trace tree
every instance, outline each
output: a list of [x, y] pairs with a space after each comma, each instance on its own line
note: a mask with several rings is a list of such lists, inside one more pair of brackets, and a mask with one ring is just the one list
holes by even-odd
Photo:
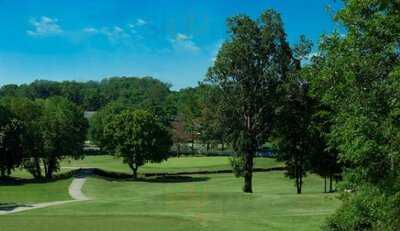
[[23, 149], [22, 145], [23, 139], [23, 125], [21, 121], [17, 120], [13, 114], [3, 106], [0, 106], [0, 171], [1, 177], [4, 177], [10, 175], [12, 170], [19, 166], [22, 162], [23, 158]]
[[310, 132], [310, 128], [312, 112], [312, 103], [310, 98], [307, 94], [308, 88], [306, 83], [299, 80], [290, 83], [286, 86], [287, 88], [286, 93], [282, 102], [282, 106], [278, 110], [276, 128], [275, 132], [279, 138], [276, 139], [279, 152], [279, 158], [285, 161], [287, 168], [287, 177], [294, 178], [298, 194], [302, 193], [303, 178], [308, 170], [310, 169], [310, 155], [313, 151], [312, 140], [314, 138]]
[[110, 145], [114, 147], [115, 151], [122, 157], [124, 162], [127, 163], [133, 172], [133, 177], [137, 179], [137, 172], [138, 168], [148, 162], [160, 162], [168, 158], [168, 153], [172, 144], [171, 137], [167, 130], [155, 116], [148, 112], [141, 110], [126, 110], [114, 116], [108, 125], [106, 125], [105, 133], [113, 139], [109, 139]]
[[23, 164], [26, 169], [36, 178], [40, 178], [42, 177], [40, 165], [40, 160], [43, 156], [43, 141], [40, 126], [39, 119], [41, 115], [42, 111], [41, 105], [27, 98], [17, 97], [5, 97], [0, 100], [0, 104], [3, 105], [11, 111], [19, 121], [23, 124], [24, 128], [23, 139], [23, 155], [24, 159]]
[[178, 157], [181, 153], [181, 144], [189, 142], [191, 139], [191, 135], [186, 132], [183, 121], [178, 117], [173, 121], [171, 123], [171, 132], [173, 144], [174, 144], [176, 148], [176, 153]]
[[14, 168], [19, 166], [22, 162], [22, 156], [21, 125], [19, 121], [15, 119], [11, 112], [6, 108], [0, 105], [0, 168], [1, 178], [11, 174], [11, 172]]
[[197, 90], [199, 95], [199, 99], [200, 115], [198, 120], [199, 122], [199, 138], [206, 146], [208, 152], [211, 143], [217, 143], [221, 144], [222, 150], [224, 145], [224, 129], [220, 119], [220, 92], [218, 88], [212, 85], [201, 83]]
[[244, 183], [243, 192], [252, 192], [253, 158], [257, 150], [268, 138], [272, 130], [272, 123], [279, 93], [276, 89], [283, 83], [290, 73], [292, 62], [291, 50], [288, 44], [280, 15], [271, 9], [262, 14], [259, 20], [255, 21], [248, 17], [243, 15], [230, 18], [227, 23], [230, 37], [222, 46], [213, 65], [208, 72], [208, 79], [222, 91], [224, 125], [228, 129], [229, 137], [236, 152], [244, 157]]
[[106, 127], [111, 121], [113, 116], [120, 113], [125, 110], [131, 108], [131, 107], [127, 105], [119, 100], [120, 101], [115, 101], [108, 104], [104, 107], [95, 113], [90, 119], [89, 137], [93, 143], [100, 147], [104, 151], [108, 152], [113, 150], [113, 146], [111, 147], [107, 146], [111, 143], [107, 142], [109, 138], [105, 132]]
[[82, 155], [82, 150], [86, 135], [88, 124], [87, 120], [84, 117], [83, 111], [70, 101], [60, 97], [53, 97], [42, 101], [43, 112], [40, 118], [40, 128], [44, 145], [43, 151], [44, 155], [43, 162], [46, 178], [53, 178], [53, 173], [59, 169], [59, 161], [68, 156], [76, 158]]
[[199, 119], [201, 111], [200, 106], [199, 100], [196, 88], [187, 88], [180, 91], [180, 96], [178, 109], [179, 111], [179, 117], [183, 120], [186, 133], [190, 134], [190, 138], [192, 146], [192, 152], [194, 152], [194, 145], [195, 141], [198, 137], [199, 130]]
[[341, 208], [328, 220], [326, 230], [338, 231], [345, 230], [400, 230], [400, 193], [400, 157], [399, 153], [400, 145], [400, 100], [400, 51], [399, 47], [400, 41], [400, 1], [385, 1], [373, 0], [367, 1], [345, 0], [343, 9], [336, 14], [335, 19], [346, 29], [346, 34], [342, 35], [337, 33], [323, 37], [320, 47], [319, 55], [314, 59], [315, 75], [314, 87], [319, 93], [324, 103], [328, 105], [333, 110], [334, 114], [332, 129], [328, 134], [330, 147], [338, 148], [340, 160], [348, 165], [345, 172], [343, 188], [348, 189], [342, 195], [343, 203]]
[[[309, 128], [309, 133], [313, 138], [311, 143], [312, 149], [310, 157], [310, 163], [311, 171], [319, 175], [324, 178], [324, 192], [333, 192], [336, 191], [333, 187], [333, 181], [335, 178], [336, 181], [341, 178], [341, 175], [343, 167], [343, 163], [340, 162], [339, 157], [339, 152], [334, 145], [328, 145], [329, 138], [328, 136], [331, 130], [333, 113], [327, 106], [322, 104], [320, 100], [314, 97], [313, 114], [311, 120], [311, 124]], [[327, 189], [327, 178], [329, 178], [329, 191]]]

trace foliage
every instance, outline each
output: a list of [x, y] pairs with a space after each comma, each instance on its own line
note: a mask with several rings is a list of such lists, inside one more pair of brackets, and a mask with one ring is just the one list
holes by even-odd
[[87, 120], [84, 118], [83, 111], [79, 109], [76, 105], [61, 97], [54, 97], [41, 101], [43, 109], [42, 115], [41, 115], [39, 120], [41, 133], [43, 141], [43, 151], [44, 155], [43, 162], [45, 170], [45, 174], [47, 178], [52, 178], [54, 172], [59, 170], [59, 161], [67, 156], [78, 158], [82, 153], [82, 149], [85, 138], [88, 125]]
[[90, 124], [89, 132], [89, 136], [93, 143], [100, 147], [103, 151], [110, 152], [114, 147], [108, 147], [109, 141], [108, 143], [109, 137], [105, 133], [105, 128], [111, 121], [113, 116], [120, 113], [125, 110], [129, 108], [129, 107], [120, 101], [115, 101], [110, 103], [100, 110], [95, 113], [89, 120]]
[[310, 170], [310, 156], [313, 152], [313, 147], [312, 143], [314, 138], [310, 128], [312, 113], [312, 101], [308, 94], [307, 85], [299, 79], [295, 79], [286, 85], [286, 92], [277, 111], [275, 132], [277, 137], [276, 141], [279, 152], [279, 158], [285, 161], [287, 168], [287, 176], [295, 179], [297, 191], [299, 194], [302, 192], [303, 178], [308, 170]]
[[208, 70], [208, 79], [221, 90], [222, 98], [222, 113], [223, 123], [226, 128], [236, 152], [244, 155], [244, 177], [245, 181], [243, 189], [246, 192], [252, 192], [252, 178], [253, 158], [256, 151], [269, 137], [272, 129], [272, 122], [279, 95], [278, 88], [288, 76], [293, 62], [290, 48], [287, 41], [280, 15], [271, 9], [262, 14], [257, 22], [244, 15], [233, 17], [228, 20], [229, 39], [223, 44], [212, 67]]
[[122, 100], [132, 105], [136, 105], [142, 107], [148, 107], [157, 106], [162, 108], [162, 110], [167, 110], [163, 106], [170, 93], [169, 85], [158, 80], [148, 77], [141, 78], [131, 77], [115, 77], [106, 79], [99, 82], [91, 81], [85, 82], [67, 81], [59, 82], [43, 80], [37, 80], [29, 84], [24, 84], [19, 86], [15, 85], [5, 85], [0, 88], [0, 97], [13, 96], [26, 97], [30, 99], [44, 99], [56, 96], [61, 96], [73, 102], [88, 111], [94, 111], [99, 109], [111, 102], [117, 100]]
[[124, 162], [132, 169], [134, 178], [137, 178], [137, 169], [141, 166], [148, 162], [160, 162], [168, 158], [168, 152], [172, 144], [169, 132], [154, 115], [148, 112], [141, 110], [130, 111], [129, 109], [114, 116], [105, 128], [105, 134], [109, 137], [108, 142], [110, 142], [109, 146], [113, 146], [116, 152], [122, 157]]
[[40, 178], [42, 175], [40, 165], [40, 160], [43, 156], [43, 146], [44, 142], [42, 137], [39, 119], [42, 113], [42, 108], [40, 104], [31, 100], [27, 98], [17, 97], [5, 97], [1, 99], [0, 103], [10, 110], [15, 116], [24, 126], [23, 140], [22, 144], [24, 148], [23, 149], [23, 164], [26, 169], [30, 172], [37, 178]]
[[313, 68], [315, 72], [313, 83], [313, 89], [320, 95], [323, 102], [331, 108], [334, 114], [332, 128], [328, 135], [330, 147], [338, 149], [341, 162], [346, 164], [347, 168], [345, 176], [345, 189], [352, 192], [344, 202], [343, 206], [330, 221], [326, 229], [331, 230], [400, 230], [399, 223], [393, 221], [393, 217], [399, 217], [398, 208], [392, 206], [398, 204], [398, 185], [400, 174], [399, 136], [400, 132], [399, 120], [400, 96], [400, 53], [400, 16], [399, 12], [400, 6], [399, 1], [383, 1], [373, 0], [367, 1], [345, 0], [343, 9], [338, 12], [335, 18], [346, 29], [346, 34], [341, 36], [338, 32], [322, 38], [319, 55], [313, 59]]
[[244, 175], [244, 160], [243, 155], [237, 155], [239, 156], [232, 157], [231, 156], [229, 160], [232, 168], [233, 172], [236, 177], [243, 177]]
[[0, 106], [0, 169], [1, 177], [4, 177], [10, 175], [12, 170], [17, 167], [22, 163], [23, 155], [23, 145], [22, 147], [24, 127], [22, 123], [6, 108]]

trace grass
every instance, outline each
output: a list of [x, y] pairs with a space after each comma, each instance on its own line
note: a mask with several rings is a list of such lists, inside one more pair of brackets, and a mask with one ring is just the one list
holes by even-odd
[[216, 230], [292, 230], [307, 231], [318, 230], [324, 220], [339, 204], [334, 195], [321, 193], [323, 184], [322, 179], [316, 176], [311, 175], [305, 179], [304, 194], [296, 195], [293, 182], [284, 177], [283, 172], [278, 172], [256, 173], [254, 179], [254, 193], [250, 195], [241, 192], [242, 179], [233, 177], [232, 174], [195, 175], [165, 179], [149, 179], [145, 181], [126, 181], [112, 180], [95, 177], [90, 178], [84, 186], [84, 191], [93, 201], [71, 204], [30, 211], [7, 216], [0, 216], [0, 230], [8, 231], [41, 230], [72, 230], [76, 231], [91, 230], [107, 231], [112, 230]]
[[[185, 171], [186, 172], [211, 171], [220, 170], [230, 170], [231, 168], [229, 161], [229, 157], [185, 157], [175, 158], [175, 157], [161, 163], [149, 163], [139, 168], [139, 173], [173, 173]], [[131, 174], [132, 172], [126, 164], [122, 163], [123, 159], [108, 155], [100, 155], [98, 156], [86, 156], [83, 160], [66, 159], [61, 162], [61, 170], [57, 173], [64, 173], [72, 169], [81, 168], [99, 168], [108, 171], [122, 172]], [[282, 162], [279, 162], [271, 158], [255, 158], [255, 168], [266, 168], [279, 167], [283, 166]], [[27, 179], [31, 179], [32, 177], [30, 173], [23, 169], [18, 169], [13, 172], [12, 176], [15, 177]]]
[[[186, 172], [208, 171], [219, 170], [227, 170], [231, 169], [229, 161], [229, 157], [182, 157], [178, 158], [169, 158], [168, 160], [161, 163], [149, 163], [139, 168], [139, 173], [173, 173], [185, 171]], [[77, 168], [81, 167], [100, 168], [109, 171], [115, 171], [132, 173], [127, 165], [122, 163], [122, 159], [111, 156], [104, 155], [102, 156], [88, 156], [82, 160], [66, 160], [60, 165], [65, 168]], [[271, 158], [255, 158], [255, 167], [260, 168], [267, 168], [283, 166], [283, 164]]]
[[70, 179], [61, 180], [45, 183], [29, 183], [21, 185], [0, 185], [0, 203], [30, 203], [47, 202], [54, 201], [67, 200], [71, 199], [68, 193], [68, 188], [72, 180]]
[[[247, 230], [308, 231], [319, 230], [325, 218], [339, 206], [340, 202], [335, 198], [335, 194], [323, 194], [323, 179], [312, 174], [305, 178], [304, 193], [297, 196], [293, 181], [284, 177], [283, 171], [254, 173], [254, 194], [245, 194], [241, 192], [242, 178], [236, 178], [231, 174], [219, 174], [193, 175], [142, 179], [137, 181], [110, 179], [98, 177], [90, 177], [83, 188], [84, 193], [95, 200], [74, 203], [17, 213], [12, 215], [0, 216], [0, 231], [39, 231], [55, 230], [62, 231], [72, 230], [77, 231], [96, 230], [100, 231], [157, 230]], [[10, 203], [44, 202], [69, 199], [67, 192], [71, 179], [56, 181], [44, 184], [40, 183], [11, 186], [0, 186], [0, 201]], [[160, 164], [150, 164], [143, 167], [141, 172], [168, 172], [229, 169], [229, 162], [227, 157], [184, 157], [174, 158]], [[119, 159], [108, 156], [88, 156], [85, 160], [68, 162], [63, 162], [62, 166], [75, 167], [96, 167], [111, 171], [130, 171]], [[264, 168], [280, 166], [282, 164], [272, 159], [256, 158], [256, 166]]]

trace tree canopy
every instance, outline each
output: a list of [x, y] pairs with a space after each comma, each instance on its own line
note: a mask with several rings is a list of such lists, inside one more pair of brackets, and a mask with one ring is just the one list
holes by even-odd
[[169, 155], [169, 150], [172, 144], [172, 140], [168, 131], [154, 115], [148, 112], [141, 110], [125, 110], [118, 114], [114, 115], [105, 128], [105, 134], [110, 137], [108, 146], [113, 147], [117, 154], [123, 158], [124, 163], [127, 163], [133, 172], [133, 177], [136, 178], [138, 168], [148, 162], [160, 162], [167, 159]]
[[340, 161], [346, 165], [344, 190], [353, 192], [343, 194], [343, 207], [328, 221], [327, 230], [400, 230], [400, 223], [396, 218], [400, 217], [399, 183], [400, 169], [399, 143], [400, 126], [399, 121], [400, 93], [400, 45], [400, 3], [396, 1], [381, 1], [377, 0], [365, 1], [345, 0], [343, 9], [339, 10], [335, 18], [345, 29], [344, 35], [337, 32], [323, 37], [321, 42], [318, 56], [314, 57], [312, 64], [314, 72], [313, 77], [310, 81], [316, 94], [320, 95], [322, 102], [330, 107], [333, 113], [332, 128], [328, 135], [330, 147], [338, 149]]
[[208, 72], [208, 79], [222, 91], [223, 111], [224, 124], [230, 135], [230, 139], [237, 153], [244, 156], [244, 192], [252, 192], [252, 180], [253, 158], [257, 149], [269, 138], [272, 128], [272, 123], [279, 93], [278, 88], [288, 77], [293, 64], [291, 50], [287, 41], [280, 15], [271, 9], [262, 14], [257, 21], [243, 15], [229, 18], [227, 22], [229, 34], [229, 38], [222, 46], [213, 65]]

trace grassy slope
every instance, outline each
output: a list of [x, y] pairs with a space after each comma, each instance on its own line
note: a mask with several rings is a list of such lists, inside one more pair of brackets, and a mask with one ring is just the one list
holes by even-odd
[[61, 180], [53, 182], [45, 183], [31, 183], [20, 185], [0, 185], [0, 203], [33, 203], [54, 201], [67, 200], [71, 199], [68, 193], [68, 188], [72, 180], [70, 178], [66, 180]]
[[84, 188], [85, 193], [96, 200], [77, 204], [71, 204], [26, 212], [13, 215], [0, 217], [0, 230], [4, 231], [67, 230], [81, 231], [85, 230], [116, 230], [120, 231], [131, 230], [221, 230], [288, 230], [307, 231], [318, 230], [325, 217], [337, 207], [339, 203], [332, 195], [321, 193], [323, 183], [320, 178], [312, 175], [305, 179], [304, 194], [296, 196], [293, 182], [284, 177], [283, 172], [255, 173], [254, 184], [255, 193], [251, 195], [240, 193], [242, 179], [235, 178], [230, 174], [221, 174], [202, 176], [198, 175], [187, 179], [181, 179], [176, 182], [145, 182], [109, 181], [99, 178], [90, 178]]
[[[170, 173], [184, 171], [191, 171], [220, 170], [231, 169], [228, 157], [181, 157], [179, 158], [171, 158], [164, 162], [160, 163], [150, 163], [139, 168], [139, 173], [147, 173], [151, 172], [153, 173], [166, 172]], [[61, 166], [69, 168], [74, 167], [95, 167], [110, 171], [114, 171], [131, 172], [127, 165], [122, 163], [121, 159], [110, 156], [88, 156], [82, 160], [76, 160], [64, 161]], [[255, 158], [255, 167], [260, 168], [268, 168], [282, 166], [282, 163], [270, 158]]]

